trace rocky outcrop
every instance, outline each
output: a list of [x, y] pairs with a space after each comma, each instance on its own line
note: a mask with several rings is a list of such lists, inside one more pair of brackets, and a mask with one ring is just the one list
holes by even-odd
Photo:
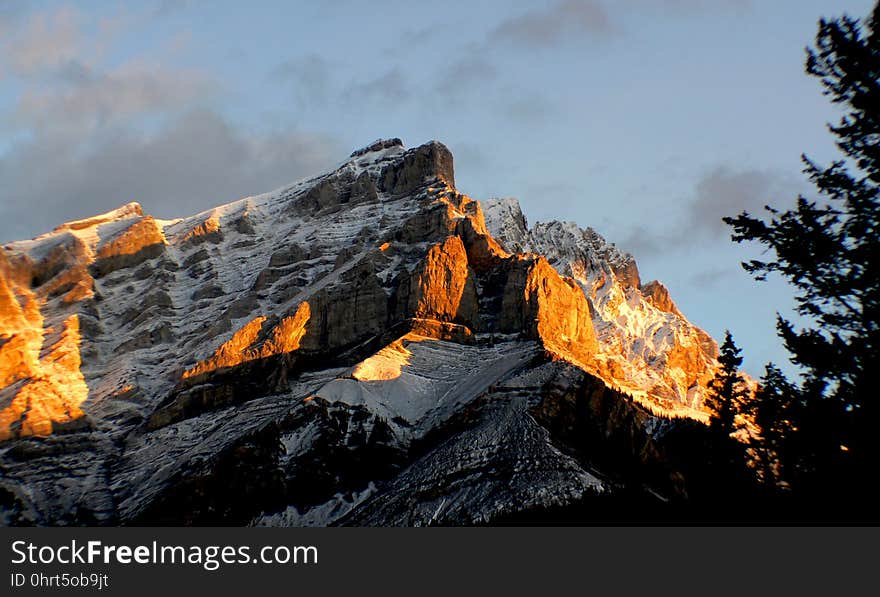
[[644, 285], [640, 288], [642, 294], [653, 306], [662, 311], [668, 313], [681, 317], [683, 316], [671, 298], [668, 289], [660, 281], [654, 280]]
[[450, 187], [455, 187], [453, 160], [452, 154], [443, 144], [436, 142], [432, 142], [405, 153], [402, 161], [395, 162], [384, 168], [379, 179], [378, 185], [380, 190], [391, 195], [402, 195], [413, 192], [431, 182], [444, 183]]
[[477, 320], [477, 300], [474, 275], [468, 264], [468, 257], [461, 238], [454, 236], [449, 236], [446, 241], [431, 248], [423, 261], [404, 282], [399, 292], [403, 298], [404, 317], [410, 317], [460, 323], [473, 328]]
[[588, 301], [573, 279], [563, 279], [543, 257], [512, 257], [503, 297], [502, 308], [501, 331], [523, 331], [530, 337], [541, 341], [548, 350], [556, 356], [584, 366], [590, 366], [598, 349], [598, 343], [593, 327]]
[[158, 256], [162, 254], [165, 244], [165, 238], [163, 232], [150, 215], [135, 219], [132, 223], [99, 244], [97, 248], [97, 253], [92, 268], [96, 277], [104, 276], [119, 269], [131, 267]]
[[83, 420], [84, 414], [80, 407], [89, 394], [81, 368], [79, 322], [77, 316], [73, 315], [63, 322], [63, 328], [57, 335], [57, 339], [46, 338], [50, 343], [45, 355], [39, 361], [38, 365], [28, 370], [29, 376], [14, 387], [18, 388], [8, 406], [0, 410], [0, 440], [33, 435], [48, 435], [56, 431], [79, 427], [88, 424]]
[[222, 235], [219, 218], [216, 214], [212, 214], [202, 222], [193, 227], [191, 230], [184, 235], [182, 240], [184, 243], [197, 244], [204, 242], [208, 242], [216, 244], [222, 240]]
[[36, 297], [26, 285], [22, 284], [22, 276], [6, 257], [4, 252], [0, 251], [0, 388], [6, 387], [18, 380], [33, 376], [38, 367], [40, 347], [42, 343], [42, 318], [40, 314]]
[[217, 348], [212, 356], [187, 369], [182, 375], [183, 379], [199, 376], [220, 369], [234, 367], [243, 363], [276, 355], [293, 352], [297, 350], [304, 335], [311, 316], [311, 309], [308, 302], [302, 302], [294, 314], [275, 322], [264, 316], [255, 318], [233, 334], [232, 338]]

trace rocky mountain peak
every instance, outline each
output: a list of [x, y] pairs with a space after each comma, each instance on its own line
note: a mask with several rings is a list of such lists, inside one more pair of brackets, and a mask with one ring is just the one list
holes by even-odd
[[[560, 401], [540, 416], [568, 410], [563, 399], [586, 388], [638, 428], [624, 432], [647, 443], [667, 419], [705, 420], [701, 398], [716, 366], [713, 340], [683, 317], [656, 283], [641, 287], [636, 262], [593, 230], [568, 222], [539, 223], [529, 228], [516, 199], [479, 202], [456, 190], [452, 152], [436, 140], [409, 150], [396, 138], [362, 148], [331, 172], [177, 220], [156, 220], [133, 203], [102, 215], [61, 225], [48, 235], [5, 245], [0, 252], [0, 440], [42, 456], [19, 461], [0, 454], [0, 494], [24, 520], [70, 521], [56, 460], [70, 458], [82, 487], [78, 507], [98, 521], [202, 520], [215, 506], [175, 498], [253, 457], [248, 474], [261, 493], [229, 507], [242, 516], [287, 512], [279, 520], [325, 523], [350, 515], [381, 486], [402, 485], [409, 496], [426, 477], [402, 471], [414, 463], [415, 453], [467, 468], [469, 459], [454, 451], [496, 440], [518, 446], [543, 482], [522, 476], [517, 503], [540, 504], [549, 487], [573, 498], [606, 487], [580, 464], [558, 451], [529, 412], [541, 397]], [[503, 510], [488, 482], [449, 496], [452, 516], [474, 521]], [[356, 520], [398, 520], [375, 503]], [[472, 430], [440, 450], [432, 441], [462, 427]], [[423, 504], [411, 512], [439, 512], [437, 504]], [[353, 457], [367, 463], [353, 471], [347, 464]], [[431, 483], [447, 485], [439, 471]]]
[[390, 139], [378, 139], [369, 145], [355, 151], [350, 154], [350, 158], [359, 157], [369, 153], [373, 153], [392, 148], [402, 148], [405, 146], [400, 138], [392, 138]]

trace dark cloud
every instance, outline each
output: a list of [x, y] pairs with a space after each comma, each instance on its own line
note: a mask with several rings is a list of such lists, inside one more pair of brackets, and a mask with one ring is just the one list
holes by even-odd
[[241, 197], [269, 190], [332, 166], [344, 152], [332, 139], [293, 130], [262, 134], [237, 128], [210, 110], [198, 110], [184, 115], [152, 134], [142, 134], [129, 129], [104, 132], [84, 147], [79, 138], [48, 133], [18, 146], [0, 158], [0, 177], [4, 182], [4, 200], [0, 205], [0, 239], [7, 240], [29, 237], [52, 228], [63, 221], [80, 218], [105, 211], [130, 201], [139, 201], [149, 213], [166, 218], [185, 216]]
[[637, 256], [666, 252], [701, 246], [720, 241], [729, 241], [730, 229], [721, 219], [726, 216], [734, 216], [743, 211], [758, 214], [766, 204], [777, 205], [788, 203], [803, 190], [802, 184], [781, 173], [755, 169], [735, 170], [725, 167], [718, 167], [706, 173], [697, 181], [693, 195], [675, 220], [660, 222], [649, 226], [638, 225], [627, 235], [621, 245]]
[[489, 37], [490, 41], [500, 41], [536, 47], [549, 47], [566, 38], [584, 35], [593, 36], [605, 36], [614, 33], [616, 29], [609, 15], [602, 4], [595, 0], [564, 0], [544, 9], [533, 10], [519, 16], [508, 19], [500, 23], [491, 33]]

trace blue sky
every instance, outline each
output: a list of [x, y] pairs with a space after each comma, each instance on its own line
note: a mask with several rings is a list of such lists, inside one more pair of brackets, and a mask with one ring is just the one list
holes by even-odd
[[719, 217], [770, 204], [789, 206], [798, 192], [810, 193], [801, 174], [800, 153], [824, 162], [836, 156], [824, 123], [838, 117], [815, 81], [803, 73], [804, 47], [812, 42], [819, 16], [867, 15], [872, 1], [759, 0], [401, 1], [288, 1], [18, 2], [0, 2], [0, 241], [33, 236], [69, 219], [84, 217], [136, 199], [157, 217], [178, 217], [322, 171], [378, 137], [400, 136], [408, 146], [439, 138], [454, 151], [458, 189], [477, 198], [517, 196], [530, 222], [558, 218], [591, 227], [636, 256], [644, 280], [664, 280], [684, 313], [718, 339], [728, 327], [745, 350], [745, 369], [758, 375], [767, 360], [786, 361], [773, 328], [775, 311], [788, 312], [792, 293], [779, 281], [758, 285], [738, 267], [757, 250], [732, 244]]

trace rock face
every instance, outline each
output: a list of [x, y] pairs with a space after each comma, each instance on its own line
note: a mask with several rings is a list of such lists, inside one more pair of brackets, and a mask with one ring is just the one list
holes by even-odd
[[686, 442], [670, 440], [702, 427], [701, 395], [716, 366], [714, 341], [684, 318], [659, 282], [641, 286], [635, 261], [589, 229], [553, 222], [529, 228], [515, 200], [478, 203], [455, 189], [452, 153], [436, 141], [409, 150], [392, 138], [357, 151], [335, 171], [177, 221], [157, 221], [133, 203], [103, 215], [65, 224], [33, 240], [8, 243], [0, 251], [0, 515], [6, 524], [474, 524], [504, 520], [527, 511], [581, 504], [642, 485], [665, 499], [687, 499]]

